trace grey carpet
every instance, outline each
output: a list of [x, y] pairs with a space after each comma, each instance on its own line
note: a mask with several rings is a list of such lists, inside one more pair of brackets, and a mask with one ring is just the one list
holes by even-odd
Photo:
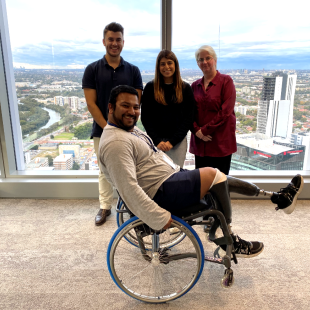
[[[98, 227], [94, 226], [94, 217], [97, 212], [98, 202], [94, 200], [44, 200], [0, 199], [0, 309], [178, 309], [310, 309], [310, 257], [309, 242], [310, 212], [309, 201], [299, 201], [295, 212], [289, 216], [280, 211], [275, 212], [273, 206], [268, 201], [242, 200], [233, 200], [233, 230], [246, 240], [259, 240], [264, 242], [265, 250], [260, 256], [250, 259], [239, 259], [239, 265], [233, 265], [235, 283], [231, 289], [224, 289], [219, 285], [224, 272], [224, 266], [207, 263], [199, 281], [191, 291], [179, 299], [166, 304], [156, 305], [142, 303], [129, 297], [118, 289], [110, 277], [106, 263], [106, 250], [110, 239], [116, 228], [115, 209], [104, 226]], [[201, 237], [207, 253], [212, 253], [215, 247], [204, 240], [202, 228], [198, 226], [197, 230]]]

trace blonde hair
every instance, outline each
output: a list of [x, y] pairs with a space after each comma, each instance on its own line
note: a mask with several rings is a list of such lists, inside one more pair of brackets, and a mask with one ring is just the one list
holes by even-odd
[[198, 63], [199, 55], [202, 51], [204, 51], [208, 52], [209, 55], [212, 56], [212, 57], [215, 61], [217, 64], [217, 57], [216, 53], [212, 47], [208, 45], [204, 45], [202, 46], [195, 51], [195, 58]]

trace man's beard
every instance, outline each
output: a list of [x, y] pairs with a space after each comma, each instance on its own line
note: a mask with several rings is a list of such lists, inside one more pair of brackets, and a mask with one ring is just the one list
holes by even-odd
[[[115, 114], [115, 110], [113, 113], [113, 118], [115, 123], [116, 121], [116, 125], [121, 128], [127, 131], [128, 131], [134, 128], [137, 122], [137, 118], [135, 116], [133, 117], [134, 121], [133, 125], [127, 126], [123, 123], [122, 119], [120, 119], [116, 118]], [[123, 115], [122, 117], [124, 117]]]

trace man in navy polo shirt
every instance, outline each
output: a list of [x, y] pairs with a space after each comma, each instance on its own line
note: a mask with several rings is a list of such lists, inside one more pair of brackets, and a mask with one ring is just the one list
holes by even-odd
[[[91, 138], [94, 138], [94, 146], [97, 158], [98, 160], [98, 150], [100, 138], [104, 128], [107, 124], [108, 104], [111, 89], [119, 85], [128, 85], [134, 87], [138, 92], [140, 101], [143, 87], [142, 79], [139, 68], [123, 60], [120, 55], [124, 45], [124, 38], [123, 40], [124, 29], [120, 24], [113, 22], [105, 27], [103, 34], [103, 44], [106, 49], [106, 53], [103, 58], [90, 64], [86, 67], [82, 81], [82, 86], [87, 104], [88, 109], [94, 119]], [[99, 195], [100, 209], [95, 219], [95, 225], [101, 225], [106, 221], [106, 217], [111, 214], [111, 206], [113, 199], [113, 188], [107, 180], [101, 170], [99, 170]]]

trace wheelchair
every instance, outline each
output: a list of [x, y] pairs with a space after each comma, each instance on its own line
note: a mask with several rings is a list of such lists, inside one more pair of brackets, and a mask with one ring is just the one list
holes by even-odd
[[[140, 301], [151, 303], [162, 303], [174, 300], [182, 296], [192, 289], [199, 279], [203, 270], [204, 261], [224, 265], [225, 269], [221, 284], [224, 288], [230, 288], [234, 282], [233, 271], [231, 267], [232, 260], [237, 264], [237, 259], [233, 250], [233, 241], [228, 229], [224, 215], [216, 209], [216, 198], [211, 196], [211, 206], [203, 199], [197, 204], [173, 213], [171, 227], [166, 230], [155, 231], [145, 224], [138, 218], [133, 215], [119, 196], [117, 204], [117, 223], [119, 227], [114, 234], [108, 246], [107, 257], [108, 270], [115, 284], [128, 295]], [[193, 228], [196, 225], [206, 225], [210, 227], [208, 239], [218, 245], [226, 245], [226, 254], [222, 257], [205, 256], [201, 240]], [[219, 226], [222, 230], [224, 236], [217, 238], [215, 232]]]

